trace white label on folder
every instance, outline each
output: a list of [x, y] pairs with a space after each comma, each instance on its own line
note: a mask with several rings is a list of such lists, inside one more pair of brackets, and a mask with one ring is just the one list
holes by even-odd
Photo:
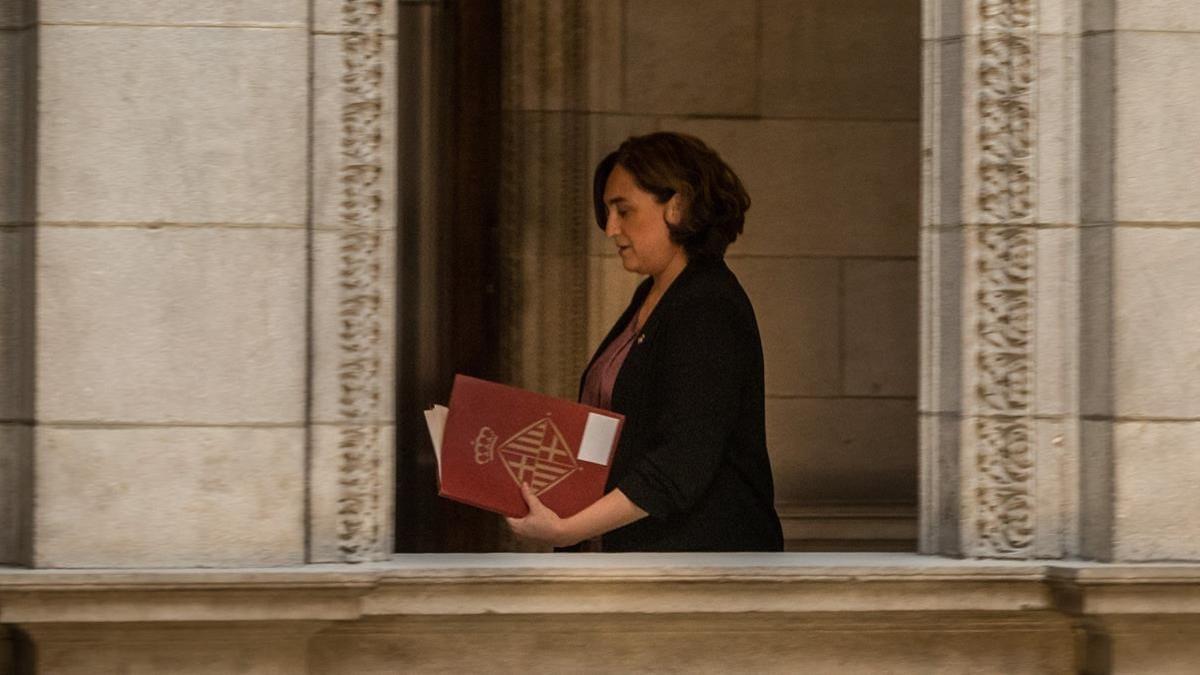
[[579, 460], [602, 465], [608, 465], [614, 439], [617, 432], [619, 423], [618, 419], [595, 413], [589, 413], [580, 445], [578, 456]]

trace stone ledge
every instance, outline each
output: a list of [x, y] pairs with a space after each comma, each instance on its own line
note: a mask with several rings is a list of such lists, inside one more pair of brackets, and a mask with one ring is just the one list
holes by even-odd
[[1043, 612], [1068, 616], [1200, 614], [1200, 564], [1113, 564], [1078, 562], [960, 560], [910, 554], [578, 554], [401, 555], [381, 563], [245, 569], [56, 570], [0, 568], [0, 624], [216, 621], [342, 621], [401, 616], [661, 614], [723, 614], [736, 613], [864, 616], [871, 613], [941, 613], [987, 615]]

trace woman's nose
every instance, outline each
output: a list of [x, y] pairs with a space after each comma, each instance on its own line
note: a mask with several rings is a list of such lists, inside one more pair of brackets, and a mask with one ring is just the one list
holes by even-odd
[[612, 212], [610, 212], [607, 218], [604, 231], [607, 237], [613, 237], [619, 235], [619, 229], [618, 220]]

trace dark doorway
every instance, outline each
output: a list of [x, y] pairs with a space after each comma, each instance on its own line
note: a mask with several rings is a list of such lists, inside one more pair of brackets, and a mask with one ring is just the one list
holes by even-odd
[[505, 534], [499, 517], [437, 497], [436, 463], [421, 411], [433, 404], [447, 402], [453, 373], [496, 379], [495, 343], [498, 335], [496, 308], [499, 300], [497, 233], [499, 218], [501, 106], [501, 3], [495, 0], [457, 0], [399, 4], [399, 161], [398, 284], [396, 552], [475, 552], [500, 550]]

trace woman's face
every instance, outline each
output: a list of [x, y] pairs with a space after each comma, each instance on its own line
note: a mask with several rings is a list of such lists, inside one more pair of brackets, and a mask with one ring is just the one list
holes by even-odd
[[658, 203], [652, 194], [639, 188], [630, 173], [618, 164], [614, 167], [607, 180], [603, 200], [607, 208], [606, 235], [617, 246], [624, 268], [629, 271], [645, 275], [656, 276], [665, 270], [677, 258], [685, 255], [681, 246], [670, 240], [667, 218], [673, 223], [679, 223], [679, 198], [677, 194], [664, 204]]

